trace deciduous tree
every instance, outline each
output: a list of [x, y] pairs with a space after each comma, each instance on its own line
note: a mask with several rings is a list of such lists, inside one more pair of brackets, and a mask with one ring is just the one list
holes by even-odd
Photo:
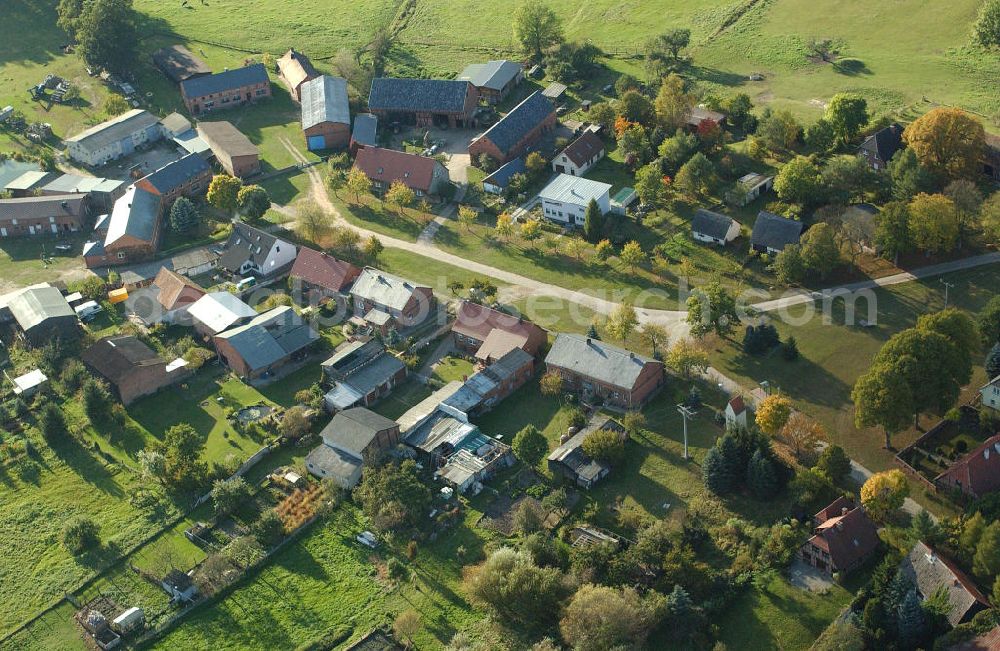
[[645, 600], [632, 588], [617, 588], [601, 585], [588, 584], [580, 587], [567, 606], [560, 624], [560, 630], [566, 643], [578, 651], [603, 651], [607, 649], [642, 648], [649, 633], [658, 620], [657, 611], [661, 608], [649, 602], [662, 601], [662, 597], [656, 598], [657, 592], [651, 591]]
[[700, 338], [711, 332], [723, 337], [729, 336], [739, 321], [735, 298], [725, 290], [719, 282], [713, 282], [703, 288], [696, 289], [687, 300], [686, 305], [688, 312], [687, 321], [692, 335]]
[[629, 267], [630, 271], [634, 274], [637, 268], [646, 261], [647, 257], [640, 244], [637, 241], [633, 240], [626, 243], [619, 254], [619, 258], [625, 265]]
[[873, 518], [879, 521], [883, 521], [894, 511], [901, 508], [909, 492], [909, 488], [905, 476], [900, 470], [895, 469], [873, 474], [864, 484], [861, 489], [861, 502], [868, 514]]
[[680, 190], [693, 197], [702, 197], [712, 193], [718, 181], [715, 171], [715, 167], [709, 159], [701, 152], [697, 152], [686, 162], [682, 165], [675, 178], [675, 186]]
[[822, 189], [822, 183], [819, 168], [811, 159], [803, 156], [797, 156], [781, 168], [775, 178], [774, 189], [780, 199], [794, 203], [805, 204], [815, 203]]
[[485, 562], [467, 573], [464, 583], [465, 590], [472, 602], [490, 611], [501, 619], [524, 625], [543, 625], [552, 621], [559, 610], [559, 604], [569, 594], [569, 586], [557, 568], [541, 568], [536, 565], [528, 551], [502, 547], [488, 556]]
[[824, 278], [840, 264], [841, 260], [839, 248], [836, 241], [832, 227], [825, 223], [818, 223], [809, 228], [801, 239], [801, 249], [803, 262], [808, 270], [813, 273], [818, 274], [820, 278]]
[[208, 203], [222, 211], [231, 214], [236, 210], [239, 204], [238, 199], [242, 183], [239, 179], [227, 174], [220, 174], [214, 176], [209, 186], [206, 198]]
[[543, 395], [552, 396], [558, 395], [562, 392], [563, 386], [562, 376], [558, 373], [554, 371], [548, 371], [540, 378], [540, 390]]
[[792, 414], [793, 408], [791, 401], [782, 395], [774, 394], [768, 396], [761, 402], [756, 411], [755, 422], [762, 432], [771, 436], [777, 436], [785, 426]]
[[694, 103], [694, 98], [686, 92], [684, 80], [674, 72], [663, 78], [654, 104], [657, 120], [660, 126], [671, 132], [685, 125]]
[[921, 164], [940, 179], [953, 180], [963, 178], [972, 178], [979, 170], [981, 154], [985, 145], [985, 132], [981, 122], [959, 108], [934, 108], [907, 126], [903, 135], [909, 149], [913, 150]]
[[982, 46], [988, 48], [1000, 46], [1000, 0], [986, 0], [980, 8], [973, 30], [974, 36], [977, 43]]
[[888, 364], [874, 365], [857, 380], [852, 390], [851, 399], [855, 409], [854, 421], [857, 427], [870, 427], [877, 426], [883, 428], [885, 449], [891, 449], [891, 435], [905, 428], [916, 408], [912, 391], [902, 375]]
[[704, 373], [709, 365], [709, 356], [704, 347], [694, 340], [687, 338], [680, 338], [671, 345], [666, 356], [666, 362], [669, 367], [686, 379], [691, 377], [693, 372]]
[[470, 231], [472, 226], [476, 223], [477, 217], [477, 213], [471, 206], [465, 205], [461, 205], [458, 209], [457, 218], [458, 222], [464, 227], [466, 231]]
[[132, 0], [92, 0], [84, 4], [78, 19], [73, 22], [77, 41], [77, 51], [90, 66], [101, 68], [117, 73], [128, 71], [134, 65], [138, 40], [138, 16], [132, 5]]
[[512, 25], [514, 37], [521, 45], [523, 50], [537, 61], [541, 61], [543, 54], [546, 49], [563, 41], [563, 34], [561, 22], [552, 9], [539, 0], [527, 0], [514, 11]]
[[939, 194], [929, 195], [921, 192], [908, 204], [909, 220], [909, 231], [913, 242], [916, 247], [928, 253], [941, 253], [952, 249], [957, 243], [960, 231], [960, 222], [958, 213], [953, 202], [945, 196]]
[[827, 438], [827, 433], [824, 427], [804, 414], [796, 411], [791, 414], [781, 429], [781, 438], [787, 442], [798, 459], [808, 459], [814, 455], [817, 444]]
[[798, 140], [802, 132], [802, 128], [790, 111], [784, 110], [766, 112], [761, 119], [757, 130], [757, 134], [771, 150], [790, 150]]
[[909, 226], [909, 210], [907, 204], [900, 201], [887, 203], [876, 217], [875, 243], [877, 250], [897, 263], [899, 255], [909, 250], [912, 244]]
[[638, 325], [638, 317], [634, 306], [627, 302], [625, 302], [616, 307], [609, 315], [605, 329], [612, 336], [624, 343], [636, 328]]
[[538, 429], [533, 424], [529, 424], [516, 433], [511, 444], [512, 449], [516, 457], [528, 466], [536, 466], [548, 451], [548, 442]]
[[351, 169], [347, 176], [345, 185], [348, 191], [352, 193], [355, 197], [355, 204], [360, 203], [360, 196], [371, 192], [372, 186], [372, 182], [363, 171], [356, 167]]
[[415, 192], [399, 179], [391, 183], [389, 188], [385, 194], [385, 200], [397, 207], [401, 215], [405, 214], [405, 208], [411, 205], [415, 198]]
[[261, 218], [270, 208], [271, 203], [270, 198], [266, 190], [262, 187], [258, 185], [243, 186], [239, 191], [237, 199], [239, 208], [243, 215], [253, 220]]
[[826, 109], [824, 119], [828, 121], [837, 135], [845, 145], [859, 133], [861, 128], [868, 122], [867, 102], [860, 96], [849, 93], [839, 93], [833, 96]]

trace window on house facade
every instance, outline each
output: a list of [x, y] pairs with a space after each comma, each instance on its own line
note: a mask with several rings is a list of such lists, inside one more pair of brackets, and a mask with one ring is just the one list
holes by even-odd
[[256, 91], [256, 95], [258, 96], [262, 96], [266, 94], [266, 90], [264, 89], [260, 89]]

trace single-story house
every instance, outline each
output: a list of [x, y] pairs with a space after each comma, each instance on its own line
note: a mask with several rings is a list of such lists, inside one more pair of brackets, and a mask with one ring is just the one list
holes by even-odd
[[161, 581], [161, 586], [170, 596], [172, 601], [181, 602], [191, 602], [198, 593], [198, 589], [190, 575], [176, 569], [171, 569]]
[[549, 220], [568, 225], [582, 227], [585, 220], [585, 211], [591, 199], [595, 201], [603, 214], [610, 212], [610, 184], [565, 174], [560, 174], [538, 194], [542, 204], [543, 216]]
[[355, 156], [360, 148], [365, 147], [373, 147], [378, 145], [378, 117], [370, 113], [361, 113], [354, 116], [354, 124], [351, 135], [350, 148], [350, 153]]
[[738, 237], [740, 233], [740, 224], [730, 217], [706, 209], [698, 208], [691, 220], [691, 230], [692, 236], [695, 240], [724, 246]]
[[322, 479], [329, 478], [342, 488], [351, 489], [360, 481], [363, 464], [372, 454], [390, 449], [400, 442], [400, 429], [397, 423], [362, 407], [355, 407], [337, 413], [322, 431], [322, 443], [306, 456], [306, 466], [310, 473]]
[[297, 256], [297, 249], [294, 245], [271, 234], [243, 223], [235, 223], [218, 262], [219, 266], [234, 275], [245, 276], [252, 275], [267, 279], [277, 278], [290, 270]]
[[517, 157], [501, 166], [501, 167], [483, 179], [483, 190], [488, 193], [496, 195], [501, 195], [505, 193], [513, 177], [517, 174], [526, 174], [527, 168], [523, 158]]
[[469, 81], [397, 78], [376, 78], [372, 81], [368, 102], [369, 111], [389, 123], [396, 122], [421, 127], [440, 126], [471, 128], [476, 125], [475, 114], [479, 104], [479, 92]]
[[940, 554], [923, 542], [918, 541], [900, 565], [900, 571], [913, 582], [922, 600], [930, 599], [940, 590], [944, 590], [947, 595], [949, 608], [945, 618], [953, 627], [971, 620], [976, 613], [990, 607], [989, 601], [970, 578], [951, 561]]
[[394, 181], [399, 181], [414, 191], [417, 197], [432, 196], [439, 195], [450, 182], [448, 169], [441, 163], [432, 158], [390, 149], [366, 146], [359, 150], [355, 160], [354, 167], [361, 170], [372, 182], [373, 191], [380, 194], [386, 191]]
[[188, 313], [196, 330], [204, 336], [211, 337], [219, 333], [230, 329], [257, 316], [257, 312], [251, 307], [229, 292], [224, 291], [210, 292], [194, 302], [188, 309]]
[[0, 237], [13, 237], [27, 235], [56, 234], [70, 232], [76, 232], [82, 229], [87, 216], [87, 208], [86, 195], [74, 194], [47, 196], [29, 196], [18, 198], [0, 199]]
[[196, 116], [206, 112], [240, 106], [247, 103], [270, 97], [271, 89], [267, 71], [263, 64], [257, 63], [247, 66], [209, 75], [190, 78], [180, 82], [181, 95], [189, 113]]
[[461, 81], [468, 81], [478, 90], [481, 98], [491, 105], [500, 103], [524, 78], [524, 67], [515, 62], [507, 60], [495, 60], [482, 64], [469, 64], [456, 78]]
[[720, 112], [710, 110], [702, 106], [695, 106], [689, 112], [685, 123], [693, 130], [697, 130], [703, 122], [708, 121], [720, 127], [724, 126], [726, 119], [726, 115]]
[[137, 147], [160, 140], [163, 136], [158, 118], [146, 110], [134, 109], [91, 127], [76, 135], [65, 139], [68, 155], [75, 161], [95, 167], [133, 153]]
[[154, 63], [168, 78], [177, 83], [193, 78], [211, 74], [210, 68], [200, 59], [195, 56], [189, 49], [182, 45], [177, 44], [165, 47], [156, 50], [151, 56]]
[[43, 346], [49, 342], [58, 339], [69, 341], [76, 340], [80, 334], [77, 315], [57, 287], [33, 287], [19, 293], [7, 302], [7, 308], [27, 342], [32, 346]]
[[371, 321], [370, 317], [381, 316], [371, 313], [375, 312], [388, 315], [388, 320], [384, 323], [373, 323], [384, 336], [391, 330], [407, 328], [421, 324], [434, 312], [434, 296], [431, 287], [418, 285], [406, 279], [367, 266], [358, 277], [350, 291], [354, 313], [367, 321]]
[[341, 410], [356, 406], [369, 407], [390, 393], [394, 387], [406, 379], [407, 373], [406, 365], [395, 356], [387, 352], [382, 344], [374, 340], [364, 341], [358, 340], [342, 344], [333, 355], [322, 364], [325, 379], [332, 389], [323, 397], [326, 408], [331, 411]]
[[590, 458], [583, 450], [583, 442], [592, 433], [605, 430], [617, 433], [622, 440], [627, 440], [628, 436], [623, 426], [607, 416], [595, 416], [586, 426], [562, 443], [547, 456], [547, 466], [554, 475], [560, 476], [587, 490], [610, 473], [612, 467], [606, 462]]
[[210, 272], [216, 265], [219, 256], [208, 248], [196, 248], [177, 254], [170, 259], [170, 265], [174, 271], [182, 275], [190, 277], [196, 276]]
[[743, 176], [737, 181], [736, 190], [739, 205], [745, 206], [760, 197], [762, 193], [773, 189], [774, 176], [752, 172]]
[[998, 376], [979, 389], [982, 405], [993, 410], [1000, 412], [1000, 376]]
[[956, 490], [974, 499], [982, 498], [987, 494], [1000, 490], [1000, 433], [989, 438], [941, 473], [934, 479], [934, 483], [939, 489]]
[[880, 543], [876, 527], [862, 507], [843, 497], [840, 497], [814, 516], [814, 534], [800, 549], [800, 557], [808, 564], [830, 574], [836, 572], [843, 573], [851, 571], [859, 566], [872, 554], [876, 551]]
[[488, 364], [502, 357], [514, 349], [520, 349], [535, 357], [546, 342], [548, 334], [546, 330], [523, 318], [515, 316], [469, 301], [463, 301], [459, 303], [456, 313], [456, 319], [452, 326], [452, 334], [457, 348], [466, 353], [476, 356], [479, 361]]
[[124, 405], [128, 405], [141, 397], [153, 394], [165, 387], [184, 379], [190, 375], [186, 362], [180, 359], [169, 362], [163, 359], [154, 351], [134, 336], [103, 337], [81, 353], [81, 359], [92, 371], [106, 380]]
[[485, 154], [498, 163], [502, 164], [527, 153], [544, 134], [552, 130], [556, 124], [555, 108], [550, 100], [537, 91], [516, 106], [482, 134], [474, 139], [469, 146], [469, 153], [474, 164], [478, 163], [479, 157]]
[[547, 370], [556, 373], [562, 377], [565, 390], [582, 394], [584, 399], [600, 401], [619, 408], [636, 409], [644, 405], [665, 382], [664, 363], [612, 345], [599, 340], [570, 333], [559, 333], [545, 360]]
[[301, 122], [308, 150], [313, 151], [325, 149], [345, 148], [349, 145], [351, 136], [349, 104], [346, 79], [323, 75], [301, 84]]
[[605, 147], [601, 138], [592, 132], [587, 131], [573, 141], [560, 153], [553, 159], [552, 164], [553, 172], [569, 174], [573, 176], [582, 176], [605, 156]]
[[318, 72], [306, 56], [292, 48], [278, 59], [276, 63], [280, 80], [284, 83], [295, 101], [300, 101], [302, 86], [307, 82], [319, 76]]
[[868, 164], [873, 170], [885, 170], [889, 162], [897, 152], [905, 147], [902, 137], [904, 129], [901, 125], [895, 123], [881, 129], [866, 138], [858, 148], [858, 153]]
[[786, 245], [799, 243], [803, 229], [802, 222], [790, 219], [765, 211], [760, 211], [754, 224], [751, 236], [751, 248], [757, 252], [775, 255], [784, 249]]
[[345, 261], [340, 260], [326, 253], [303, 246], [298, 249], [297, 256], [289, 274], [295, 293], [301, 296], [301, 301], [310, 304], [318, 304], [330, 299], [337, 301], [338, 305], [346, 307], [351, 286], [361, 273], [361, 269]]
[[205, 290], [192, 280], [165, 267], [160, 269], [151, 285], [129, 293], [129, 298], [124, 302], [130, 313], [148, 326], [164, 323], [190, 324], [188, 308], [206, 294]]
[[241, 132], [228, 121], [216, 121], [214, 122], [199, 122], [197, 128], [198, 135], [210, 148], [221, 167], [232, 176], [240, 178], [245, 178], [259, 173], [261, 169], [259, 154], [259, 148], [255, 145]]
[[535, 358], [520, 348], [513, 348], [485, 367], [468, 377], [458, 390], [441, 401], [441, 408], [456, 416], [460, 416], [464, 419], [490, 411], [534, 376]]
[[742, 396], [736, 395], [728, 401], [724, 412], [727, 429], [746, 429], [747, 425], [748, 409]]
[[225, 364], [243, 379], [254, 379], [269, 375], [289, 362], [303, 360], [309, 347], [320, 338], [320, 334], [289, 305], [277, 307], [251, 318], [245, 323], [217, 334], [213, 339], [216, 350]]

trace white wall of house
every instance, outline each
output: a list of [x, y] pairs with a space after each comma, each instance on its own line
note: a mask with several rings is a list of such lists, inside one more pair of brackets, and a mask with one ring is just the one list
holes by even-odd
[[982, 398], [982, 404], [995, 410], [1000, 411], [1000, 381], [983, 387], [980, 391]]
[[604, 157], [605, 151], [606, 150], [602, 149], [593, 156], [593, 157], [586, 161], [580, 166], [575, 165], [571, 159], [564, 153], [560, 153], [552, 162], [552, 170], [558, 173], [564, 173], [576, 176], [582, 176]]
[[[580, 204], [565, 202], [559, 202], [542, 198], [543, 216], [551, 221], [576, 226], [583, 226], [587, 203]], [[606, 192], [596, 200], [601, 212], [607, 214], [610, 210], [610, 195]]]
[[728, 243], [736, 239], [739, 235], [740, 231], [740, 227], [738, 223], [733, 220], [726, 234], [724, 239], [717, 238], [703, 233], [696, 232], [692, 232], [692, 237], [697, 241], [719, 245], [723, 246]]

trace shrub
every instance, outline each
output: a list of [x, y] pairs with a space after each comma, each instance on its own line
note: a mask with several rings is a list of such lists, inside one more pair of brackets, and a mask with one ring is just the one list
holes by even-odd
[[99, 525], [89, 518], [81, 517], [70, 521], [64, 528], [62, 534], [62, 544], [72, 555], [79, 555], [100, 545]]

